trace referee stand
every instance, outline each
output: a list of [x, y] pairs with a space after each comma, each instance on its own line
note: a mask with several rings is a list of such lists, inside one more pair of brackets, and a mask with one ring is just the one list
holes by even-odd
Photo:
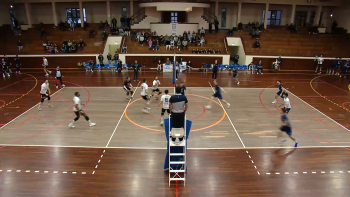
[[172, 181], [184, 181], [184, 187], [186, 182], [187, 160], [187, 141], [192, 123], [192, 121], [186, 119], [185, 115], [184, 128], [173, 128], [171, 119], [170, 115], [168, 119], [167, 117], [164, 121], [165, 134], [167, 139], [167, 153], [165, 159], [164, 166], [164, 170], [169, 170], [169, 188]]

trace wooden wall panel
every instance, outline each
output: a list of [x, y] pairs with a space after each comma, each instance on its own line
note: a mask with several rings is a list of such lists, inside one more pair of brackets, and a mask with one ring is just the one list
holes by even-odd
[[[173, 60], [173, 56], [171, 55], [167, 56], [126, 56], [126, 63], [128, 64], [132, 63], [132, 64], [137, 60], [139, 64], [143, 64], [146, 63], [146, 67], [156, 67], [159, 59], [164, 63], [166, 60], [166, 58], [168, 58], [172, 61]], [[214, 60], [218, 60], [218, 64], [221, 64], [222, 62], [222, 58], [220, 57], [210, 57], [208, 54], [208, 57], [206, 57], [200, 56], [202, 57], [196, 56], [185, 56], [181, 58], [186, 62], [191, 61], [193, 67], [196, 68], [200, 68], [204, 62], [205, 65], [206, 64], [212, 64], [216, 61]], [[156, 62], [152, 61], [154, 57], [158, 58]], [[182, 56], [176, 56], [177, 60]]]
[[[63, 57], [55, 57], [49, 56], [45, 58], [47, 58], [49, 63], [49, 68], [55, 68], [58, 66], [63, 69], [78, 68], [77, 65], [78, 62], [85, 62], [92, 59], [96, 62], [96, 57], [94, 56], [83, 56]], [[28, 68], [33, 69], [43, 68], [42, 65], [42, 57], [20, 57], [21, 63], [21, 68]], [[14, 63], [14, 57], [9, 57], [10, 64], [11, 62], [12, 64], [12, 69], [15, 68]]]
[[[283, 58], [283, 60], [281, 68], [283, 70], [315, 70], [316, 66], [317, 66], [317, 62], [312, 59], [291, 59]], [[256, 64], [257, 64], [259, 60], [262, 60], [264, 70], [265, 69], [271, 69], [272, 62], [276, 61], [276, 58], [260, 58], [254, 57], [253, 59], [253, 63]], [[328, 69], [331, 63], [331, 60], [325, 60], [323, 65], [323, 69]]]

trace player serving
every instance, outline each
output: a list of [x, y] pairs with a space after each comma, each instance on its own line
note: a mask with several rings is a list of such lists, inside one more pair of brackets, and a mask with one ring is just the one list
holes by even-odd
[[159, 81], [157, 76], [156, 75], [153, 82], [152, 91], [152, 98], [154, 95], [154, 93], [158, 92], [158, 94], [156, 95], [156, 99], [157, 101], [160, 94], [161, 96], [162, 92], [159, 90], [158, 85], [160, 85], [160, 81]]
[[170, 112], [169, 105], [169, 101], [171, 97], [169, 94], [168, 96], [168, 92], [170, 91], [166, 90], [163, 92], [166, 94], [162, 95], [162, 96], [157, 108], [157, 110], [162, 102], [161, 118], [161, 122], [160, 125], [163, 126], [164, 114], [166, 110], [169, 116]]
[[126, 92], [126, 100], [128, 101], [132, 99], [133, 97], [134, 88], [133, 87], [131, 83], [130, 77], [128, 76], [125, 81], [124, 83], [124, 87], [123, 87]]

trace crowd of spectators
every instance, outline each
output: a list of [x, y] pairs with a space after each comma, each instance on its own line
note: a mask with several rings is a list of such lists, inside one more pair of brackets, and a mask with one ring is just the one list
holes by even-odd
[[284, 28], [288, 30], [289, 30], [290, 33], [299, 33], [299, 25], [295, 25], [292, 23], [290, 24], [286, 24], [286, 26]]
[[[81, 38], [79, 42], [77, 42], [74, 40], [64, 40], [60, 49], [62, 53], [73, 53], [77, 52], [78, 49], [82, 51], [85, 46], [85, 43]], [[59, 53], [59, 49], [57, 44], [54, 44], [49, 41], [49, 40], [43, 42], [44, 52], [48, 53], [55, 54]]]

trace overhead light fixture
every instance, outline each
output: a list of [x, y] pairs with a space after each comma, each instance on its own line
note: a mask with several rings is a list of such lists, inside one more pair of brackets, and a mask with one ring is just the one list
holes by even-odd
[[118, 44], [116, 41], [115, 44]]
[[11, 6], [10, 4], [10, 8], [13, 8], [12, 4]]
[[333, 17], [333, 14], [329, 15], [332, 17]]

